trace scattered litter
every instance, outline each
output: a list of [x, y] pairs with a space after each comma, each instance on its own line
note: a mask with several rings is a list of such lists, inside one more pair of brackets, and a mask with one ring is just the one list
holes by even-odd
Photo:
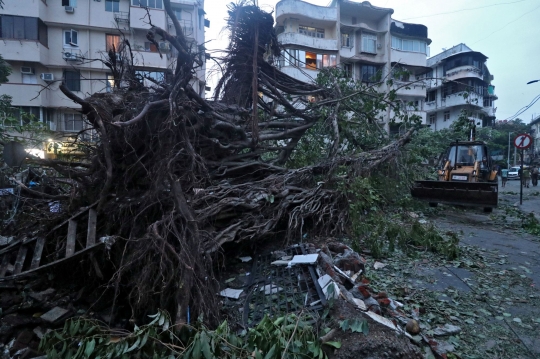
[[238, 299], [242, 293], [244, 291], [241, 289], [237, 289], [227, 288], [223, 290], [220, 293], [221, 296], [234, 299]]
[[327, 274], [325, 274], [325, 275], [319, 278], [318, 281], [319, 284], [321, 288], [323, 288], [327, 286], [332, 280], [331, 276]]
[[442, 327], [438, 327], [434, 329], [433, 330], [433, 335], [437, 336], [441, 336], [452, 335], [457, 334], [461, 332], [461, 328], [458, 326], [453, 325], [449, 324], [446, 324]]
[[45, 321], [48, 322], [53, 323], [60, 319], [70, 311], [67, 310], [59, 307], [55, 307], [50, 310], [42, 315], [40, 318]]
[[266, 295], [278, 293], [284, 289], [273, 284], [268, 284], [263, 287], [260, 288], [260, 292], [264, 290], [264, 292]]
[[243, 257], [239, 257], [240, 261], [245, 262], [243, 263], [249, 262], [253, 259], [252, 258], [251, 256], [245, 256]]
[[282, 266], [288, 266], [290, 262], [291, 261], [285, 260], [278, 260], [271, 262], [271, 265]]
[[289, 266], [291, 266], [299, 264], [312, 264], [316, 263], [319, 256], [319, 254], [310, 254], [306, 255], [295, 255], [289, 263]]
[[281, 260], [285, 261], [289, 261], [294, 257], [292, 256], [289, 255], [281, 257]]
[[363, 300], [357, 298], [353, 298], [353, 300], [356, 305], [359, 309], [363, 311], [367, 311], [367, 308]]
[[397, 328], [392, 321], [382, 316], [370, 311], [368, 311], [363, 314], [365, 314], [371, 318], [379, 323], [384, 325], [394, 330], [397, 330]]
[[362, 270], [359, 271], [352, 276], [351, 279], [353, 283], [357, 281], [356, 280], [360, 275], [362, 272]]
[[377, 261], [374, 264], [374, 269], [376, 270], [381, 269], [387, 266], [388, 265]]

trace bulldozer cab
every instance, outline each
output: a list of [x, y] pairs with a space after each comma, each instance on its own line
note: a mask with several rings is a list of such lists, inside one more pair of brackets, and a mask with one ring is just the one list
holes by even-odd
[[491, 168], [491, 160], [486, 145], [481, 142], [458, 142], [450, 145], [446, 152], [442, 154], [439, 160], [439, 169], [443, 169], [449, 160], [451, 168], [458, 168], [466, 166], [474, 166], [476, 162], [480, 162], [480, 169], [487, 170]]

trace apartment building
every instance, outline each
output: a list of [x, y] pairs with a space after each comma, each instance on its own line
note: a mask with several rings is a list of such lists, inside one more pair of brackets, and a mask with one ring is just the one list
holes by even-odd
[[[13, 69], [8, 82], [0, 86], [0, 93], [12, 96], [13, 112], [9, 115], [27, 122], [29, 113], [60, 134], [74, 133], [83, 129], [84, 122], [77, 105], [63, 95], [59, 88], [61, 82], [81, 98], [99, 92], [109, 92], [114, 86], [111, 71], [99, 61], [89, 61], [93, 59], [106, 59], [109, 50], [118, 50], [122, 45], [122, 36], [129, 40], [134, 54], [135, 65], [142, 75], [157, 79], [161, 78], [165, 70], [173, 65], [176, 57], [175, 50], [163, 41], [158, 44], [163, 55], [161, 59], [157, 47], [146, 39], [146, 33], [151, 24], [168, 30], [174, 35], [175, 29], [164, 9], [162, 0], [23, 0], [4, 2], [4, 8], [0, 10], [0, 53]], [[209, 27], [209, 21], [204, 18], [204, 0], [171, 0], [171, 4], [186, 36], [197, 50], [204, 41], [204, 26]], [[194, 89], [204, 95], [205, 87], [205, 67], [198, 69], [193, 81]]]
[[[380, 79], [394, 78], [394, 85], [390, 88], [383, 82], [378, 85], [380, 90], [386, 92], [397, 88], [398, 100], [402, 101], [408, 112], [420, 116], [422, 123], [426, 124], [426, 113], [421, 109], [426, 95], [425, 84], [420, 80], [422, 75], [431, 70], [425, 65], [431, 41], [428, 37], [426, 26], [401, 22], [392, 18], [393, 9], [377, 7], [366, 1], [334, 0], [327, 6], [319, 6], [298, 0], [282, 0], [275, 5], [277, 38], [285, 48], [284, 54], [278, 65], [283, 72], [307, 82], [312, 81], [323, 67], [341, 66], [349, 77], [368, 83], [379, 83]], [[390, 125], [390, 119], [394, 116], [390, 109], [382, 116], [388, 131], [397, 131], [401, 125]]]
[[496, 109], [493, 104], [497, 98], [495, 94], [495, 87], [491, 84], [493, 77], [486, 65], [487, 57], [480, 52], [476, 52], [466, 45], [461, 43], [428, 59], [426, 64], [432, 69], [426, 75], [427, 94], [424, 107], [428, 117], [428, 123], [434, 131], [448, 128], [464, 112], [469, 119], [474, 121], [479, 126], [489, 126], [494, 123]]

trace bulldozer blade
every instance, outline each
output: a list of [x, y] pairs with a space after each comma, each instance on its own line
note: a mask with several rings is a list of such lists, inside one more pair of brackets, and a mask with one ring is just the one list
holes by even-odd
[[498, 201], [498, 184], [486, 182], [463, 182], [441, 181], [432, 181], [426, 180], [424, 181], [416, 181], [411, 189], [411, 195], [414, 198], [432, 203], [439, 203], [490, 208], [497, 207]]

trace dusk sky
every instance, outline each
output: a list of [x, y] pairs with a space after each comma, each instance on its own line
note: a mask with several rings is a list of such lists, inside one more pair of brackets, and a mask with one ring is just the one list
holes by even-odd
[[[430, 51], [431, 56], [438, 54], [445, 48], [449, 48], [460, 43], [464, 43], [476, 51], [481, 52], [488, 57], [487, 65], [494, 78], [495, 92], [499, 99], [495, 103], [497, 120], [512, 119], [520, 110], [526, 110], [517, 117], [528, 123], [532, 117], [540, 117], [540, 100], [527, 109], [524, 108], [540, 96], [540, 82], [527, 85], [528, 81], [540, 79], [540, 0], [534, 0], [407, 0], [371, 0], [371, 5], [395, 9], [392, 18], [402, 21], [422, 24], [428, 26], [428, 35], [431, 40]], [[212, 27], [206, 31], [207, 50], [224, 49], [227, 45], [227, 35], [224, 30], [228, 0], [205, 0], [205, 10]], [[259, 5], [263, 10], [272, 11], [278, 1], [272, 0], [259, 0]], [[329, 0], [308, 0], [307, 2], [318, 5], [328, 5]], [[215, 77], [209, 81], [213, 91], [215, 82]]]

